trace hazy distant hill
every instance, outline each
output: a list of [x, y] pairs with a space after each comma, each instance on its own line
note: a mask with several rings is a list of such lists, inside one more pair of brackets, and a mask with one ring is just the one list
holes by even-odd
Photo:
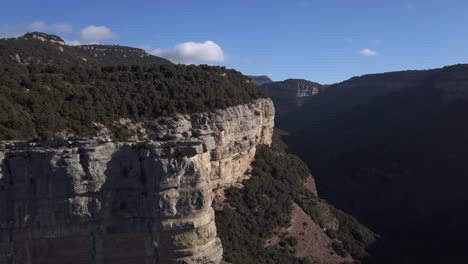
[[270, 95], [275, 104], [276, 109], [280, 117], [285, 113], [291, 112], [296, 110], [303, 105], [306, 100], [313, 96], [318, 94], [324, 90], [326, 86], [322, 85], [318, 83], [306, 80], [300, 79], [288, 79], [284, 81], [273, 82], [261, 85], [261, 89], [266, 93]]
[[336, 206], [350, 213], [382, 235], [381, 245], [375, 248], [373, 263], [457, 263], [468, 258], [465, 238], [468, 233], [463, 227], [468, 220], [468, 195], [465, 189], [468, 184], [468, 124], [465, 119], [468, 114], [468, 65], [457, 65], [434, 70], [397, 72], [356, 77], [341, 83], [330, 86], [325, 92], [308, 100], [302, 108], [281, 120], [280, 127], [290, 132], [287, 142], [292, 150], [306, 160], [317, 180], [318, 188], [322, 195]]
[[250, 75], [248, 76], [254, 83], [254, 84], [259, 86], [264, 84], [273, 82], [269, 77], [264, 75], [260, 76], [254, 76]]
[[87, 45], [73, 46], [65, 45], [64, 40], [57, 36], [38, 32], [32, 32], [18, 38], [0, 39], [0, 63], [9, 63], [36, 64], [40, 63], [47, 64], [65, 64], [69, 63], [78, 64], [96, 65], [137, 64], [143, 65], [162, 64], [172, 64], [170, 61], [147, 53], [143, 49], [114, 45]]

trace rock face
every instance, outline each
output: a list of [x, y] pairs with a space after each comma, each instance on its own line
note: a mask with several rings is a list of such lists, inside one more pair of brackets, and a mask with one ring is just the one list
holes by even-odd
[[61, 45], [65, 45], [65, 41], [61, 38], [60, 37], [55, 35], [51, 35], [39, 32], [31, 32], [33, 33], [28, 33], [23, 36], [25, 38], [31, 38], [39, 40], [44, 42], [48, 42]]
[[161, 140], [130, 142], [109, 142], [90, 140], [72, 142], [65, 146], [44, 146], [39, 144], [16, 142], [3, 142], [0, 147], [0, 263], [30, 264], [83, 263], [220, 263], [222, 256], [222, 245], [217, 237], [212, 206], [213, 189], [223, 188], [236, 182], [248, 170], [258, 144], [270, 144], [274, 122], [274, 107], [270, 99], [261, 99], [252, 103], [210, 113], [202, 113], [155, 120], [151, 132], [157, 134]]

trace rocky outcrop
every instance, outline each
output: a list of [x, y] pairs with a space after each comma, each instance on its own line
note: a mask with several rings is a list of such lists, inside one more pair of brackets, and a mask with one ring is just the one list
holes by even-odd
[[210, 113], [198, 113], [190, 115], [180, 115], [173, 118], [165, 118], [159, 119], [148, 125], [149, 127], [146, 132], [145, 138], [157, 138], [163, 140], [177, 140], [182, 142], [194, 138], [200, 139], [203, 143], [203, 148], [210, 151], [210, 178], [213, 189], [223, 188], [232, 184], [240, 180], [240, 178], [249, 167], [254, 158], [257, 144], [271, 144], [274, 121], [275, 110], [271, 99], [258, 99], [255, 103], [228, 108], [224, 110], [220, 110]]
[[39, 32], [31, 32], [33, 33], [28, 33], [23, 36], [23, 38], [30, 38], [39, 40], [43, 42], [49, 42], [53, 44], [64, 45], [65, 45], [65, 41], [61, 38], [60, 37], [55, 35], [51, 35]]
[[0, 147], [0, 263], [50, 264], [57, 263], [220, 263], [222, 256], [222, 245], [217, 237], [212, 206], [213, 190], [226, 187], [238, 181], [249, 168], [258, 144], [270, 144], [273, 126], [274, 110], [271, 100], [261, 99], [252, 103], [210, 113], [198, 113], [190, 115], [180, 115], [174, 118], [161, 118], [148, 124], [145, 133], [160, 139], [129, 142], [113, 142], [93, 140], [76, 141], [60, 146], [43, 145], [35, 143], [3, 142]]

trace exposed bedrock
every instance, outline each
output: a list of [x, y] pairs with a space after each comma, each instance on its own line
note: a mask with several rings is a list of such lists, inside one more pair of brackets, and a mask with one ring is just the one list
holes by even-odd
[[158, 140], [149, 140], [130, 142], [109, 142], [92, 140], [76, 141], [64, 146], [56, 146], [19, 142], [1, 142], [0, 149], [0, 263], [30, 264], [79, 263], [220, 263], [222, 256], [222, 245], [217, 236], [212, 206], [213, 190], [229, 186], [238, 181], [250, 167], [258, 144], [270, 144], [273, 129], [274, 107], [270, 99], [260, 99], [252, 103], [210, 113], [199, 113], [155, 120], [145, 133], [157, 135]]

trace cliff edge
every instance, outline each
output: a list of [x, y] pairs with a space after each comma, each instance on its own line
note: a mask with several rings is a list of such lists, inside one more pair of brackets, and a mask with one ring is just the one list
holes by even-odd
[[152, 122], [152, 131], [147, 131], [158, 135], [159, 140], [137, 140], [133, 142], [114, 142], [107, 140], [69, 141], [66, 145], [55, 146], [27, 142], [5, 141], [0, 144], [0, 263], [49, 263], [220, 263], [222, 256], [222, 244], [217, 236], [213, 210], [211, 206], [214, 189], [225, 188], [239, 181], [249, 168], [259, 144], [271, 144], [274, 121], [274, 108], [271, 99], [257, 99], [251, 103], [208, 112], [157, 119]]

